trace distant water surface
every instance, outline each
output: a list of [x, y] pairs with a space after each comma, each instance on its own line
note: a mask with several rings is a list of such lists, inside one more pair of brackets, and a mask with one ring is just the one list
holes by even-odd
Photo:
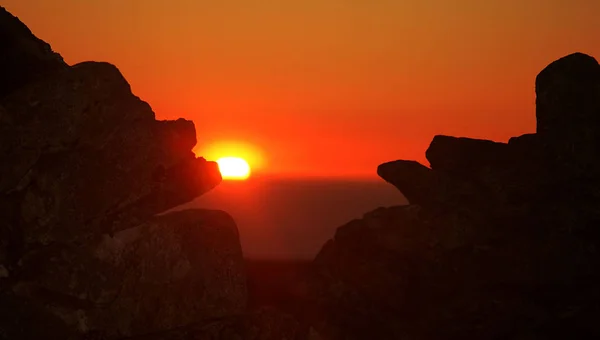
[[384, 181], [313, 179], [251, 178], [245, 181], [223, 181], [216, 189], [177, 209], [200, 208], [224, 210], [230, 214], [237, 223], [244, 253], [247, 258], [288, 260], [293, 259], [309, 259], [314, 257], [325, 242], [333, 236], [336, 228], [354, 219], [359, 218], [365, 213], [380, 207], [406, 204], [406, 200], [398, 190]]

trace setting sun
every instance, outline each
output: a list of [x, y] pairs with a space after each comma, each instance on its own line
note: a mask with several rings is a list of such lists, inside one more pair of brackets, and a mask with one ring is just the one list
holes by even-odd
[[218, 165], [223, 179], [228, 180], [243, 180], [248, 178], [250, 174], [250, 167], [248, 163], [243, 159], [238, 157], [224, 157], [217, 160]]

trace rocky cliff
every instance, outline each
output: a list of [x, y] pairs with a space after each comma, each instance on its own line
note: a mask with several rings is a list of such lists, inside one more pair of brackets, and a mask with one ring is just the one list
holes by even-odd
[[299, 338], [298, 324], [292, 319], [271, 310], [248, 311], [246, 279], [237, 226], [229, 215], [221, 211], [191, 210], [160, 214], [207, 192], [220, 183], [221, 176], [216, 163], [195, 156], [191, 151], [196, 143], [195, 125], [188, 120], [157, 121], [149, 105], [133, 95], [129, 85], [115, 66], [98, 62], [86, 62], [70, 66], [44, 42], [35, 37], [23, 23], [0, 6], [0, 339], [180, 339], [193, 337], [205, 339], [262, 339]]
[[600, 331], [596, 322], [600, 316], [600, 254], [600, 159], [600, 67], [594, 58], [576, 52], [552, 63], [535, 78], [537, 133], [511, 138], [508, 143], [435, 135], [426, 153], [430, 168], [413, 161], [398, 160], [380, 165], [376, 171], [382, 178], [399, 189], [409, 199], [410, 205], [377, 209], [339, 228], [334, 238], [325, 245], [315, 260], [311, 282], [313, 305], [309, 318], [314, 325], [331, 339], [531, 339], [600, 338]]

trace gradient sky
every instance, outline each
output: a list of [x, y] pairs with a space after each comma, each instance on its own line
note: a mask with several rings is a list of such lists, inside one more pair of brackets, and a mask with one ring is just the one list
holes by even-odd
[[600, 0], [412, 0], [245, 0], [162, 0], [4, 0], [1, 4], [27, 24], [38, 37], [45, 40], [71, 64], [88, 60], [107, 61], [117, 65], [130, 83], [135, 94], [150, 103], [159, 119], [185, 118], [195, 120], [198, 137], [198, 153], [203, 154], [210, 145], [222, 141], [243, 142], [262, 152], [265, 160], [261, 172], [305, 176], [375, 177], [377, 164], [396, 159], [415, 159], [427, 165], [424, 152], [435, 133], [505, 141], [512, 136], [535, 131], [534, 80], [537, 73], [550, 62], [564, 55], [577, 51], [600, 57]]

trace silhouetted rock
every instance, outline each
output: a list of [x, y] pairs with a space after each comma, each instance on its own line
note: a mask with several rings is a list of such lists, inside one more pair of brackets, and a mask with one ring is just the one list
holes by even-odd
[[308, 314], [312, 323], [325, 336], [332, 339], [500, 339], [599, 338], [600, 332], [595, 321], [600, 315], [600, 294], [596, 288], [600, 283], [600, 179], [598, 151], [600, 131], [600, 67], [593, 58], [582, 54], [572, 54], [549, 65], [536, 79], [538, 133], [514, 137], [507, 143], [443, 136], [435, 136], [426, 154], [432, 169], [411, 161], [395, 161], [379, 165], [378, 174], [399, 189], [410, 200], [410, 205], [378, 209], [339, 228], [334, 239], [325, 245], [315, 260], [310, 283], [312, 309]]
[[175, 121], [156, 121], [150, 107], [132, 94], [128, 84], [115, 67], [105, 63], [81, 63], [45, 80], [28, 85], [6, 97], [2, 101], [11, 122], [0, 128], [2, 139], [1, 167], [2, 181], [0, 188], [20, 201], [19, 212], [20, 228], [25, 245], [80, 240], [133, 226], [158, 213], [187, 202], [217, 185], [221, 179], [216, 163], [195, 158], [191, 150], [196, 141], [193, 123], [182, 119]]
[[219, 318], [229, 318], [244, 314], [247, 308], [247, 287], [237, 227], [230, 216], [220, 211], [194, 210], [159, 215], [210, 190], [220, 183], [221, 177], [217, 164], [195, 156], [191, 150], [197, 144], [194, 123], [185, 120], [157, 121], [149, 105], [133, 95], [129, 85], [116, 67], [106, 63], [87, 62], [68, 67], [44, 42], [37, 40], [24, 25], [0, 8], [0, 192], [0, 339], [115, 339], [170, 330]]
[[415, 161], [409, 161], [400, 160], [382, 164], [378, 166], [377, 171], [378, 175], [388, 182], [398, 188], [410, 203], [431, 207], [447, 207], [459, 205], [476, 200], [478, 192], [474, 190], [470, 183], [466, 183], [459, 179], [451, 178], [443, 173], [434, 172], [430, 169]]
[[[537, 129], [538, 134], [550, 133], [566, 135], [570, 138], [569, 133], [577, 131], [582, 132], [588, 127], [597, 127], [600, 122], [600, 65], [593, 57], [580, 53], [575, 53], [554, 61], [540, 72], [536, 78], [535, 84], [536, 94], [536, 107]], [[589, 130], [598, 133], [594, 129]]]
[[596, 159], [600, 148], [600, 81], [600, 65], [593, 57], [580, 53], [575, 53], [557, 60], [546, 67], [536, 78], [536, 105], [537, 133], [547, 146], [545, 151], [553, 167], [557, 168], [567, 176], [585, 177], [592, 175], [596, 176], [600, 170]]
[[190, 210], [172, 213], [158, 217], [143, 225], [116, 233], [113, 237], [105, 236], [98, 241], [82, 245], [58, 245], [30, 253], [22, 260], [19, 281], [12, 289], [17, 296], [41, 302], [51, 311], [79, 333], [100, 332], [111, 338], [148, 333], [179, 327], [206, 319], [240, 314], [244, 311], [247, 298], [241, 248], [235, 223], [226, 213], [206, 210]]
[[74, 339], [75, 333], [73, 330], [68, 328], [60, 318], [53, 314], [42, 304], [35, 300], [15, 297], [11, 292], [3, 291], [0, 295], [0, 340], [27, 339]]
[[[484, 171], [488, 168], [503, 165], [510, 161], [509, 150], [508, 145], [487, 140], [481, 140], [461, 137], [460, 138], [439, 135], [434, 137], [429, 147], [426, 152], [426, 157], [430, 164], [431, 169], [450, 173], [458, 177], [470, 177]], [[452, 154], [452, 158], [447, 156]]]
[[283, 314], [272, 308], [262, 308], [252, 312], [233, 317], [211, 320], [210, 322], [194, 324], [187, 327], [159, 333], [145, 335], [138, 338], [133, 338], [130, 340], [184, 340], [188, 339], [219, 340], [241, 339], [248, 340], [321, 340], [320, 336], [312, 329], [308, 330], [301, 327], [295, 319], [291, 316]]
[[0, 98], [26, 84], [33, 80], [38, 79], [56, 70], [63, 69], [67, 67], [62, 58], [59, 54], [53, 52], [51, 48], [48, 44], [34, 36], [30, 30], [19, 19], [15, 17], [0, 6], [0, 52], [0, 76]]

